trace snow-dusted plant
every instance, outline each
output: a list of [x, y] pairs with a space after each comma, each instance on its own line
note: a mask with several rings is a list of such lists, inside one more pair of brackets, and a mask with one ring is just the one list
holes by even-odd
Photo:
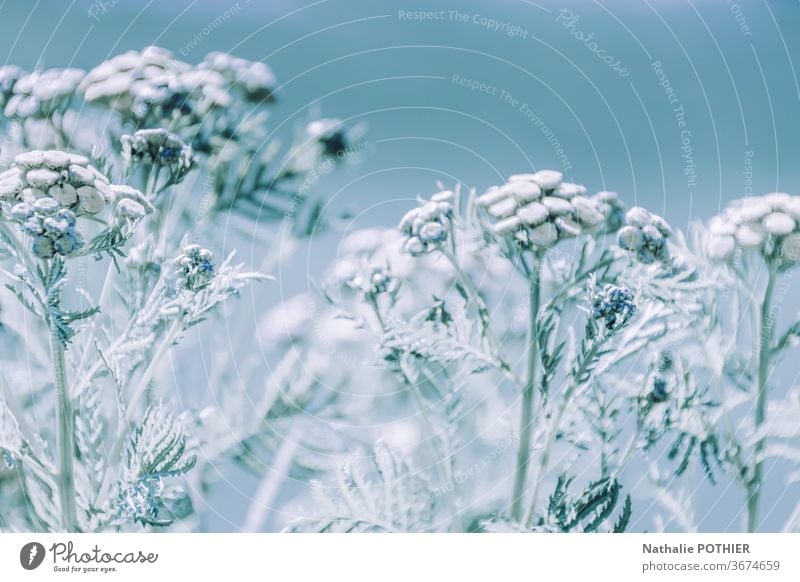
[[[166, 526], [180, 520], [184, 528], [197, 526], [208, 484], [204, 467], [234, 455], [244, 441], [265, 431], [264, 418], [228, 425], [229, 445], [210, 450], [210, 432], [197, 431], [208, 418], [203, 408], [181, 405], [189, 390], [166, 382], [165, 363], [197, 347], [183, 345], [192, 329], [225, 324], [224, 304], [250, 283], [267, 277], [234, 261], [234, 252], [218, 255], [234, 221], [256, 227], [265, 257], [275, 252], [270, 246], [289, 233], [308, 230], [302, 223], [306, 192], [297, 189], [321, 163], [339, 163], [351, 133], [339, 122], [326, 121], [327, 131], [310, 135], [302, 127], [291, 146], [283, 149], [267, 127], [267, 110], [278, 87], [269, 66], [214, 52], [196, 66], [181, 62], [164, 49], [150, 47], [111, 58], [87, 73], [74, 68], [29, 72], [8, 65], [0, 70], [5, 166], [0, 174], [0, 275], [5, 281], [0, 297], [0, 449], [3, 461], [0, 471], [0, 530], [77, 531], [127, 530], [144, 526]], [[225, 377], [236, 362], [226, 362], [214, 375]], [[222, 391], [231, 387], [213, 385], [214, 402]]]
[[[797, 261], [791, 247], [796, 231], [794, 198], [770, 195], [772, 205], [744, 228], [761, 233], [758, 244], [717, 240], [721, 235], [736, 240], [739, 215], [726, 210], [724, 229], [715, 218], [708, 236], [700, 223], [693, 227], [689, 243], [661, 217], [639, 206], [627, 210], [613, 191], [589, 195], [585, 187], [565, 182], [557, 171], [515, 175], [481, 195], [442, 189], [403, 217], [397, 230], [365, 231], [350, 235], [323, 289], [332, 314], [355, 324], [375, 351], [374, 363], [383, 362], [382, 388], [347, 386], [358, 401], [369, 398], [371, 430], [361, 440], [378, 442], [373, 450], [343, 463], [337, 477], [317, 482], [307, 516], [289, 526], [294, 531], [625, 531], [639, 506], [661, 506], [666, 512], [654, 514], [656, 528], [694, 529], [692, 501], [683, 490], [683, 478], [697, 466], [712, 485], [726, 474], [745, 485], [743, 504], [729, 509], [734, 520], [747, 510], [749, 529], [758, 527], [758, 498], [768, 454], [794, 455], [784, 444], [798, 436], [790, 423], [767, 423], [767, 408], [784, 420], [793, 411], [777, 402], [769, 406], [767, 379], [774, 362], [797, 338], [797, 323], [778, 338], [759, 341], [776, 321], [753, 296], [754, 270], [718, 264], [718, 259], [759, 259], [768, 263], [767, 298], [779, 273], [788, 271]], [[724, 328], [741, 320], [726, 321], [718, 313], [736, 286], [733, 303], [738, 310], [755, 306], [761, 326], [752, 334], [762, 354], [749, 364]], [[749, 398], [755, 400], [753, 422], [741, 424], [736, 416]], [[646, 477], [624, 470], [634, 464], [652, 467]], [[758, 198], [732, 205], [737, 209], [762, 204]], [[405, 436], [398, 440], [394, 426], [405, 425]], [[746, 374], [741, 368], [752, 366], [761, 376]], [[787, 527], [797, 527], [799, 509]], [[365, 421], [356, 409], [353, 424]], [[749, 258], [733, 251], [750, 248]], [[735, 337], [748, 335], [737, 326]]]

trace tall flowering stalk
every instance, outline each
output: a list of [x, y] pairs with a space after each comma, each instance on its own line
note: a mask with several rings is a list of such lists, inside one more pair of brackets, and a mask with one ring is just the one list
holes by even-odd
[[[192, 413], [170, 414], [176, 398], [160, 387], [163, 363], [188, 331], [200, 324], [249, 283], [267, 278], [234, 263], [232, 253], [217, 259], [212, 251], [193, 242], [201, 237], [216, 247], [220, 239], [210, 227], [222, 211], [252, 222], [252, 204], [294, 203], [295, 214], [278, 217], [283, 221], [299, 220], [304, 201], [292, 190], [325, 160], [342, 161], [340, 150], [347, 147], [348, 131], [339, 121], [310, 138], [302, 131], [281, 158], [278, 143], [265, 149], [265, 109], [274, 101], [275, 79], [267, 65], [213, 52], [197, 65], [184, 64], [162, 48], [152, 47], [111, 58], [87, 73], [74, 69], [27, 72], [10, 66], [0, 70], [0, 89], [13, 164], [0, 174], [0, 272], [21, 307], [32, 313], [38, 323], [2, 326], [12, 349], [22, 351], [31, 363], [30, 378], [23, 383], [0, 372], [0, 445], [6, 465], [19, 473], [18, 488], [11, 487], [0, 474], [0, 487], [29, 500], [0, 521], [0, 526], [65, 531], [98, 531], [129, 528], [134, 524], [162, 527], [194, 515], [192, 499], [179, 480], [196, 467], [199, 436], [188, 433], [197, 421]], [[19, 395], [23, 385], [39, 382], [39, 367], [48, 368], [53, 401], [53, 427], [39, 413], [40, 427], [30, 428], [30, 398]], [[264, 430], [257, 424], [217, 454], [226, 456], [245, 439]], [[98, 299], [92, 295], [93, 281], [103, 281]], [[207, 189], [198, 193], [198, 176], [206, 177]], [[3, 303], [3, 322], [12, 323], [5, 315], [15, 307]], [[38, 325], [48, 340], [40, 347]], [[35, 400], [52, 395], [47, 387]]]

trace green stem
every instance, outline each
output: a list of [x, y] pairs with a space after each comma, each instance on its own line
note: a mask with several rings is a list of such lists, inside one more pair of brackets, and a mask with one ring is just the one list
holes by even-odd
[[513, 520], [518, 521], [522, 518], [525, 492], [525, 488], [530, 457], [530, 444], [533, 426], [533, 415], [538, 357], [538, 324], [540, 304], [540, 266], [538, 258], [530, 269], [526, 268], [530, 287], [529, 292], [529, 329], [527, 355], [527, 366], [526, 381], [523, 393], [520, 426], [520, 440], [517, 455], [516, 467], [512, 500], [511, 515]]
[[[758, 330], [759, 334], [756, 340], [756, 345], [758, 361], [758, 370], [756, 387], [757, 397], [755, 411], [755, 432], [759, 433], [766, 420], [768, 387], [768, 380], [770, 368], [770, 354], [772, 347], [774, 322], [770, 318], [771, 305], [775, 279], [775, 270], [770, 266], [768, 272], [768, 281], [760, 307], [758, 317]], [[762, 457], [766, 442], [766, 436], [761, 434], [754, 448], [754, 462], [752, 476], [748, 483], [747, 518], [748, 532], [754, 532], [758, 524], [758, 509], [762, 486], [763, 474], [763, 461]]]
[[74, 467], [74, 417], [67, 384], [64, 346], [58, 336], [54, 326], [51, 322], [50, 329], [50, 347], [58, 405], [57, 415], [58, 420], [57, 446], [59, 461], [58, 490], [61, 509], [61, 528], [67, 532], [77, 531], [77, 514], [75, 502]]

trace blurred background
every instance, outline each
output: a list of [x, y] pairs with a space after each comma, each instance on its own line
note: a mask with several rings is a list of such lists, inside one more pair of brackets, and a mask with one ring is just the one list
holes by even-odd
[[[592, 191], [617, 190], [629, 204], [645, 204], [681, 229], [692, 219], [707, 219], [734, 197], [773, 191], [798, 192], [800, 139], [800, 84], [794, 62], [800, 63], [800, 5], [792, 1], [666, 0], [537, 1], [511, 0], [294, 1], [157, 0], [40, 0], [3, 3], [0, 9], [0, 60], [26, 68], [71, 66], [88, 69], [114, 54], [152, 44], [171, 49], [177, 58], [194, 63], [213, 50], [268, 63], [278, 78], [277, 102], [271, 122], [274, 134], [287, 138], [313, 114], [339, 118], [366, 129], [359, 148], [342, 170], [320, 178], [312, 188], [327, 201], [329, 216], [341, 218], [330, 231], [313, 236], [310, 244], [278, 267], [278, 284], [262, 291], [266, 303], [307, 290], [334, 257], [343, 234], [366, 225], [394, 225], [416, 197], [436, 191], [435, 181], [484, 189], [510, 174], [551, 167]], [[220, 490], [217, 521], [209, 529], [231, 529], [247, 504], [246, 491], [253, 486], [244, 475]], [[710, 503], [741, 503], [735, 489], [702, 487]], [[769, 509], [776, 517], [787, 510], [777, 482]], [[729, 529], [738, 525], [706, 518], [704, 529]], [[259, 248], [253, 243], [239, 254], [258, 264]]]

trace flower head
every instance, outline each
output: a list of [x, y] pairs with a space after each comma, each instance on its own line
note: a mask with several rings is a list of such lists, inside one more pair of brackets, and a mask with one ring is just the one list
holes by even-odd
[[270, 68], [265, 63], [238, 58], [222, 52], [212, 52], [207, 55], [202, 63], [197, 68], [201, 70], [210, 70], [220, 74], [231, 89], [240, 93], [246, 100], [258, 102], [273, 99], [273, 93], [276, 82], [275, 76]]
[[399, 228], [407, 238], [403, 249], [412, 256], [419, 256], [431, 252], [439, 247], [446, 240], [449, 235], [453, 213], [452, 201], [454, 197], [454, 193], [450, 191], [442, 191], [432, 196], [431, 201], [423, 201], [422, 205], [407, 212], [400, 222]]
[[783, 193], [773, 193], [760, 196], [753, 196], [736, 199], [720, 214], [711, 219], [708, 226], [707, 253], [713, 260], [728, 261], [733, 257], [737, 249], [757, 252], [766, 257], [772, 257], [785, 267], [793, 266], [800, 261], [800, 196], [793, 196]]
[[594, 319], [604, 325], [607, 330], [616, 331], [625, 325], [636, 312], [636, 308], [633, 291], [627, 287], [608, 284], [602, 290], [594, 292], [591, 298], [591, 314]]
[[69, 68], [67, 69], [51, 69], [33, 72], [19, 77], [13, 85], [12, 94], [5, 104], [5, 113], [6, 117], [29, 118], [45, 118], [62, 109], [71, 99], [85, 73], [81, 69]]
[[80, 85], [86, 101], [105, 105], [128, 115], [133, 115], [132, 109], [135, 101], [145, 93], [151, 91], [156, 84], [170, 74], [188, 70], [191, 66], [174, 59], [170, 52], [159, 47], [150, 46], [140, 51], [130, 51], [116, 56], [102, 63], [87, 73]]
[[25, 71], [19, 67], [12, 65], [8, 65], [0, 67], [0, 107], [5, 108], [8, 101], [13, 95], [13, 90], [14, 86], [19, 79], [26, 75]]
[[0, 198], [12, 203], [17, 202], [26, 202], [33, 205], [37, 200], [44, 198], [54, 201], [61, 207], [71, 209], [76, 215], [87, 214], [98, 214], [115, 195], [109, 178], [91, 165], [86, 157], [57, 150], [40, 151], [35, 150], [16, 155], [13, 167], [0, 174]]
[[68, 256], [80, 249], [83, 245], [83, 240], [76, 228], [76, 216], [70, 209], [61, 208], [56, 200], [46, 197], [37, 200], [32, 204], [25, 202], [18, 203], [11, 208], [10, 215], [12, 219], [20, 224], [23, 232], [32, 238], [31, 248], [35, 256], [45, 259], [52, 258], [57, 255]]
[[561, 173], [549, 170], [543, 170], [532, 174], [519, 174], [511, 176], [504, 185], [491, 187], [478, 199], [478, 203], [485, 208], [490, 216], [497, 220], [492, 227], [494, 234], [502, 236], [512, 236], [521, 244], [539, 249], [548, 249], [561, 240], [600, 231], [606, 221], [605, 211], [611, 207], [602, 206], [599, 199], [587, 196], [587, 189], [580, 185], [562, 181]]
[[666, 261], [669, 257], [666, 241], [672, 234], [672, 230], [668, 223], [661, 217], [652, 213], [641, 207], [633, 207], [625, 214], [625, 226], [618, 231], [618, 242], [620, 247], [634, 254], [637, 260], [644, 264], [650, 264], [659, 261]]
[[174, 264], [176, 269], [177, 283], [178, 290], [198, 291], [207, 285], [213, 279], [215, 272], [215, 266], [213, 260], [213, 255], [210, 251], [195, 244], [191, 244], [184, 247], [182, 253], [174, 259]]
[[127, 166], [131, 167], [141, 164], [146, 164], [166, 166], [174, 168], [180, 172], [184, 172], [191, 168], [193, 162], [192, 157], [192, 149], [176, 135], [164, 129], [144, 129], [136, 132], [132, 135], [123, 135], [121, 139], [122, 145], [122, 156]]

